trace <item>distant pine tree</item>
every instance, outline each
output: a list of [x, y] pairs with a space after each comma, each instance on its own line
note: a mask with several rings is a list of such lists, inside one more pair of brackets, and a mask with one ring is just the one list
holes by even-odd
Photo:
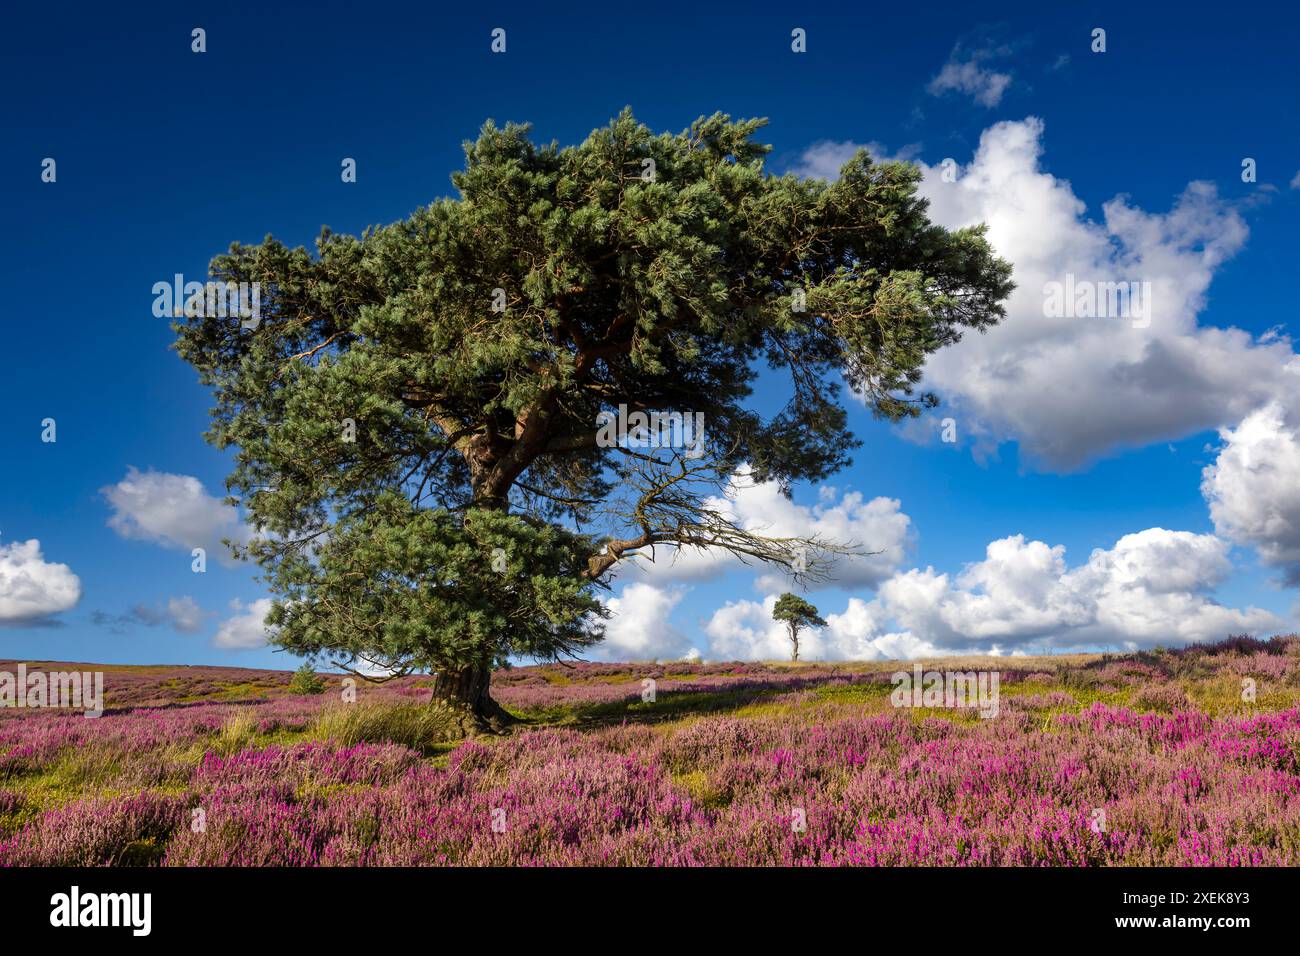
[[792, 644], [792, 661], [798, 661], [799, 647], [799, 631], [806, 627], [818, 627], [826, 625], [826, 621], [820, 617], [816, 607], [804, 599], [792, 593], [787, 592], [778, 599], [773, 611], [773, 619], [786, 623]]

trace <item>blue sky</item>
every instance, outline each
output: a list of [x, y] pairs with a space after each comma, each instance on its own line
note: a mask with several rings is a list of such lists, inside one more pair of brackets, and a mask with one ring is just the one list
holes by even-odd
[[[703, 113], [767, 116], [772, 170], [831, 175], [856, 143], [923, 163], [936, 218], [947, 226], [987, 217], [1022, 286], [1006, 327], [932, 362], [931, 383], [946, 401], [932, 421], [906, 430], [876, 422], [850, 399], [852, 423], [864, 441], [853, 465], [822, 488], [798, 487], [793, 511], [750, 488], [738, 514], [765, 527], [847, 527], [888, 552], [811, 595], [832, 625], [810, 650], [828, 658], [989, 649], [1004, 652], [1182, 643], [1243, 630], [1269, 634], [1295, 628], [1300, 541], [1300, 407], [1292, 343], [1300, 157], [1295, 53], [1300, 13], [1229, 16], [1219, 7], [1135, 11], [1127, 4], [1003, 6], [998, 14], [956, 2], [818, 14], [805, 6], [747, 4], [744, 16], [701, 15], [686, 4], [550, 13], [531, 5], [485, 5], [463, 15], [421, 5], [315, 3], [299, 12], [248, 5], [137, 5], [129, 10], [16, 8], [0, 44], [6, 100], [0, 168], [7, 270], [0, 433], [0, 657], [292, 666], [250, 636], [262, 591], [250, 566], [227, 566], [211, 551], [206, 574], [192, 573], [188, 538], [219, 532], [226, 459], [202, 440], [210, 398], [172, 350], [167, 322], [152, 315], [154, 282], [205, 277], [207, 261], [235, 240], [310, 244], [324, 223], [341, 233], [395, 220], [452, 189], [448, 178], [484, 119], [532, 121], [538, 138], [573, 144], [628, 105], [652, 128], [678, 130]], [[773, 656], [782, 650], [763, 604], [784, 588], [749, 570], [689, 560], [667, 572], [621, 576], [613, 592], [617, 616], [604, 656]], [[1044, 318], [1042, 284], [1069, 271], [1083, 279], [1152, 281], [1161, 301], [1151, 329], [1128, 328], [1122, 319]], [[959, 441], [937, 441], [936, 422], [952, 416]], [[507, 29], [507, 53], [489, 52], [492, 28]], [[342, 158], [357, 159], [357, 182], [340, 182]], [[207, 53], [191, 53], [192, 28], [207, 30]], [[793, 28], [807, 30], [807, 53], [791, 52]], [[1106, 52], [1091, 52], [1093, 28], [1106, 29]], [[44, 158], [56, 159], [57, 181], [41, 182]], [[938, 176], [947, 157], [960, 172], [954, 184]], [[45, 418], [56, 420], [57, 442], [41, 441]], [[1255, 159], [1256, 181], [1243, 182], [1242, 159]]]

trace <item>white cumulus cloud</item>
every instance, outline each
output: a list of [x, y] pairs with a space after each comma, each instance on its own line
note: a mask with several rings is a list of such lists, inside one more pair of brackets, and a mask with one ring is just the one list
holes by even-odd
[[[843, 613], [823, 613], [828, 625], [801, 639], [804, 659], [874, 659], [925, 656], [948, 653], [1041, 653], [1055, 649], [1137, 648], [1214, 640], [1233, 634], [1272, 631], [1284, 625], [1273, 613], [1257, 608], [1236, 609], [1219, 605], [1208, 593], [1230, 576], [1229, 543], [1215, 536], [1154, 528], [1124, 536], [1110, 549], [1096, 549], [1084, 564], [1070, 568], [1063, 548], [1015, 535], [989, 543], [984, 560], [971, 563], [955, 576], [928, 568], [897, 572], [881, 585], [875, 599], [850, 598]], [[769, 659], [789, 656], [789, 642], [783, 627], [771, 619], [775, 593], [761, 601], [727, 602], [706, 624], [710, 658]]]
[[617, 597], [612, 597], [605, 602], [612, 615], [605, 623], [605, 640], [593, 649], [594, 656], [600, 659], [615, 661], [670, 659], [699, 656], [699, 651], [691, 647], [684, 634], [669, 622], [669, 617], [685, 593], [679, 588], [664, 588], [638, 581], [626, 584]]
[[81, 596], [81, 582], [66, 564], [49, 562], [44, 559], [39, 540], [31, 539], [24, 542], [17, 541], [0, 546], [0, 625], [17, 625], [38, 622], [50, 616], [74, 608]]
[[168, 619], [171, 625], [178, 633], [189, 634], [197, 633], [202, 627], [209, 613], [205, 611], [189, 596], [169, 598], [166, 610]]
[[[1102, 205], [1102, 221], [1091, 220], [1070, 185], [1041, 168], [1043, 123], [1033, 119], [999, 123], [984, 132], [972, 162], [954, 183], [942, 183], [940, 167], [926, 167], [922, 193], [930, 200], [933, 219], [949, 228], [987, 222], [991, 244], [1013, 264], [1017, 289], [1009, 300], [1007, 319], [984, 335], [972, 335], [932, 356], [927, 366], [927, 382], [948, 400], [951, 414], [986, 446], [1018, 440], [1027, 460], [1054, 470], [1069, 470], [1116, 449], [1172, 439], [1236, 422], [1272, 398], [1296, 387], [1298, 378], [1287, 367], [1296, 356], [1288, 339], [1276, 334], [1256, 338], [1241, 329], [1203, 326], [1197, 322], [1217, 268], [1244, 245], [1248, 230], [1239, 213], [1207, 183], [1190, 183], [1168, 212], [1151, 214], [1119, 196]], [[1150, 290], [1149, 326], [1121, 318], [1053, 318], [1043, 314], [1048, 283], [1065, 283], [1071, 275], [1076, 283], [1145, 282]]]
[[1207, 593], [1230, 576], [1229, 543], [1213, 536], [1154, 528], [1122, 537], [1111, 550], [1095, 549], [1085, 564], [1069, 569], [1063, 548], [1017, 535], [989, 543], [984, 561], [972, 563], [955, 576], [917, 569], [896, 576], [879, 589], [879, 613], [911, 632], [946, 649], [967, 650], [1020, 648], [1037, 650], [1117, 644], [1132, 648], [1223, 638], [1231, 633], [1254, 632], [1279, 627], [1282, 622], [1269, 612], [1254, 608], [1238, 610], [1220, 606]]
[[[1191, 182], [1166, 212], [1147, 212], [1120, 194], [1102, 206], [1100, 219], [1094, 218], [1069, 184], [1042, 167], [1044, 123], [1033, 117], [991, 125], [955, 182], [943, 182], [943, 166], [919, 163], [932, 220], [952, 229], [986, 222], [991, 245], [1013, 265], [1017, 288], [1008, 301], [1006, 318], [985, 334], [973, 334], [929, 357], [925, 384], [945, 399], [944, 416], [951, 416], [981, 454], [1005, 442], [1018, 441], [1024, 462], [1044, 470], [1069, 471], [1109, 453], [1233, 425], [1269, 402], [1298, 391], [1300, 366], [1290, 339], [1276, 330], [1257, 337], [1240, 329], [1199, 324], [1216, 270], [1243, 247], [1249, 231], [1237, 207], [1219, 197], [1211, 183]], [[1050, 317], [1044, 314], [1049, 284], [1069, 281], [1096, 289], [1107, 283], [1149, 282], [1149, 325], [1122, 318]], [[913, 437], [934, 433], [922, 424], [904, 430]], [[805, 158], [825, 167], [824, 150]], [[850, 144], [839, 144], [838, 156], [851, 155]]]
[[150, 470], [143, 473], [131, 466], [123, 480], [102, 490], [113, 511], [107, 525], [124, 538], [148, 541], [172, 548], [188, 550], [203, 547], [211, 554], [224, 555], [227, 551], [221, 544], [223, 537], [241, 541], [247, 534], [235, 508], [208, 493], [198, 478]]
[[230, 605], [235, 614], [221, 622], [214, 638], [214, 643], [217, 647], [234, 650], [260, 648], [267, 644], [271, 635], [264, 621], [274, 602], [269, 598], [262, 598], [246, 604], [235, 598]]
[[1300, 586], [1300, 428], [1288, 423], [1283, 406], [1275, 402], [1246, 417], [1236, 428], [1221, 430], [1223, 444], [1214, 463], [1204, 469], [1202, 487], [1217, 533], [1238, 543], [1255, 547], [1264, 563], [1282, 569], [1288, 583]]

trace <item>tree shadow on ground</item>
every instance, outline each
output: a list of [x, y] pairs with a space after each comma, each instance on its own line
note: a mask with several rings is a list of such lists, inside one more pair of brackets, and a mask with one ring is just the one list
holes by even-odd
[[521, 728], [559, 727], [592, 728], [621, 724], [654, 724], [691, 717], [734, 712], [753, 705], [772, 702], [779, 698], [834, 686], [858, 686], [888, 689], [888, 676], [872, 674], [849, 682], [829, 682], [823, 677], [772, 682], [758, 681], [719, 688], [715, 685], [659, 688], [653, 701], [643, 700], [635, 693], [623, 699], [576, 706], [572, 704], [514, 712], [522, 719]]

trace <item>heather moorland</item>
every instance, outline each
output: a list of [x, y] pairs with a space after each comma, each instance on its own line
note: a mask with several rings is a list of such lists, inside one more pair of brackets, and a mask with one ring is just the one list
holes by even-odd
[[498, 670], [492, 678], [492, 695], [520, 721], [510, 732], [460, 739], [430, 700], [431, 677], [404, 677], [381, 685], [357, 681], [353, 702], [341, 675], [322, 675], [318, 693], [297, 693], [290, 672], [218, 667], [25, 664], [30, 669], [103, 671], [107, 709], [100, 718], [47, 710], [0, 709], [0, 864], [9, 865], [1262, 865], [1300, 865], [1300, 638], [1293, 636], [1124, 655], [939, 659], [922, 662], [925, 669], [998, 672], [1000, 699], [995, 718], [967, 708], [895, 706], [891, 674], [914, 662], [558, 664]]

